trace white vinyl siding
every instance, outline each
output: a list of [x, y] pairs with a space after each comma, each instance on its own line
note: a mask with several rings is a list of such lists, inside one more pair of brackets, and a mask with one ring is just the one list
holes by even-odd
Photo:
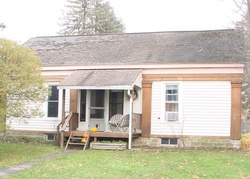
[[[56, 129], [57, 126], [61, 121], [62, 120], [57, 118], [59, 117], [50, 117], [48, 118], [46, 117], [47, 113], [47, 102], [45, 102], [45, 103], [41, 105], [41, 111], [45, 112], [44, 113], [43, 117], [32, 118], [26, 120], [12, 119], [13, 120], [7, 119], [7, 124], [9, 124], [10, 129], [12, 130], [16, 130], [35, 131], [45, 131], [54, 132], [58, 129]], [[69, 111], [69, 101], [70, 95], [69, 90], [66, 90], [65, 97], [65, 111]]]
[[207, 81], [204, 82], [200, 81], [191, 81], [189, 82], [180, 82], [181, 86], [180, 87], [180, 98], [179, 102], [181, 106], [180, 110], [180, 120], [171, 122], [162, 120], [164, 111], [162, 98], [164, 98], [164, 93], [162, 89], [166, 82], [153, 82], [152, 89], [152, 107], [151, 134], [160, 135], [173, 135], [206, 136], [230, 136], [230, 129], [231, 107], [231, 86], [230, 82], [224, 81], [218, 81], [213, 82]]

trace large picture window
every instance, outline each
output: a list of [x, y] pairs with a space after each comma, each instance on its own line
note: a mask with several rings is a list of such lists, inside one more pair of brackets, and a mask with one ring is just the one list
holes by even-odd
[[177, 121], [179, 117], [179, 98], [178, 85], [166, 85], [165, 88], [165, 120], [170, 121]]
[[57, 86], [50, 86], [51, 92], [51, 93], [48, 99], [48, 111], [47, 116], [50, 117], [58, 117], [58, 91]]

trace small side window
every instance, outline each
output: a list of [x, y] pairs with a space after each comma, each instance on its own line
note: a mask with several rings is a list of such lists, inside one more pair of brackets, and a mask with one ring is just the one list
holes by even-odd
[[161, 140], [161, 144], [164, 145], [177, 145], [178, 143], [178, 138], [162, 138]]
[[165, 120], [168, 121], [175, 121], [179, 120], [179, 98], [178, 85], [166, 85], [165, 88]]
[[47, 139], [46, 137], [47, 141], [54, 141], [55, 139], [55, 135], [53, 134], [47, 134]]

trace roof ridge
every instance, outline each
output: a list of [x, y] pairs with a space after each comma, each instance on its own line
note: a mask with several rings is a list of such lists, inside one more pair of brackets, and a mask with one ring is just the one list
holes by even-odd
[[189, 30], [167, 31], [159, 31], [143, 32], [136, 32], [120, 33], [107, 33], [93, 34], [77, 35], [59, 35], [43, 36], [38, 36], [33, 38], [53, 38], [70, 37], [81, 37], [98, 36], [104, 36], [113, 35], [111, 36], [118, 35], [128, 35], [151, 34], [169, 33], [186, 33], [191, 32], [189, 33], [196, 32], [214, 32], [229, 31], [233, 31], [236, 29], [230, 28], [226, 29], [216, 29], [200, 30]]

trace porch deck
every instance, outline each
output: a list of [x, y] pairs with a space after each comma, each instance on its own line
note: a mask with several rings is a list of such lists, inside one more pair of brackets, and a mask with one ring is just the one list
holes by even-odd
[[[81, 131], [77, 130], [78, 126], [78, 113], [76, 113], [70, 112], [68, 116], [64, 119], [62, 121], [57, 127], [57, 132], [60, 137], [60, 145], [63, 150], [64, 146], [65, 139], [69, 141], [73, 138], [80, 140], [82, 139], [84, 133], [87, 132], [91, 141], [97, 141], [99, 137], [100, 138], [104, 138], [104, 140], [109, 139], [113, 140], [114, 139], [123, 139], [128, 141], [130, 145], [130, 149], [131, 147], [131, 142], [132, 142], [131, 138], [137, 138], [141, 136], [141, 114], [139, 114], [133, 113], [132, 124], [132, 135], [130, 139], [129, 134], [128, 132], [109, 131], [111, 132], [99, 131], [95, 132], [87, 131]], [[79, 140], [78, 143], [74, 143], [75, 145], [79, 144], [83, 145], [82, 144]], [[65, 145], [68, 146], [69, 142]], [[66, 130], [67, 126], [69, 128]]]
[[[96, 138], [100, 137], [98, 138], [122, 138], [127, 139], [129, 138], [129, 134], [126, 132], [96, 132], [82, 131], [73, 131], [75, 136], [80, 136], [78, 137], [84, 136], [82, 135], [86, 132], [90, 135], [90, 137]], [[140, 135], [142, 134], [138, 132], [134, 132], [133, 134], [132, 132], [132, 137], [135, 138], [142, 136]], [[65, 130], [64, 135], [64, 137], [69, 137], [71, 132], [66, 132]]]

